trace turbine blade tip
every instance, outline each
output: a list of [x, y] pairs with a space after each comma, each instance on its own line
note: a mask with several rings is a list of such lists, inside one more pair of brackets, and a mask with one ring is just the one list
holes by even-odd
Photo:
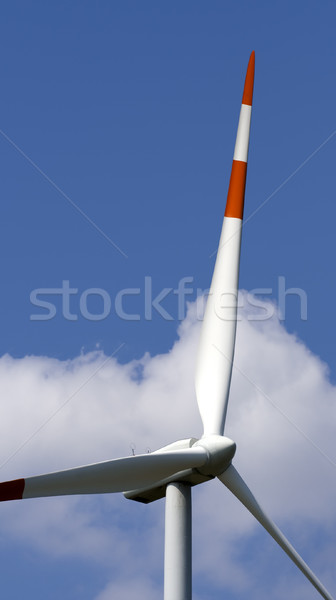
[[25, 485], [25, 479], [18, 479], [16, 480], [0, 483], [0, 501], [4, 501], [22, 499]]
[[255, 51], [252, 51], [249, 61], [246, 74], [242, 103], [248, 105], [252, 106], [253, 92], [254, 81], [255, 63]]

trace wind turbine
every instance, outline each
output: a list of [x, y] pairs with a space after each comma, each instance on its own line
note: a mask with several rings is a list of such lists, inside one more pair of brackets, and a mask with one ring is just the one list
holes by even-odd
[[164, 581], [164, 600], [191, 600], [191, 487], [217, 477], [232, 492], [274, 539], [326, 600], [333, 598], [278, 528], [266, 514], [232, 463], [236, 449], [234, 441], [223, 435], [229, 395], [235, 343], [240, 249], [253, 92], [255, 55], [252, 51], [247, 69], [223, 226], [209, 295], [202, 327], [196, 371], [196, 395], [204, 430], [202, 439], [189, 438], [175, 442], [152, 453], [106, 461], [57, 472], [0, 483], [0, 501], [52, 496], [123, 492], [126, 498], [146, 503], [166, 497]]

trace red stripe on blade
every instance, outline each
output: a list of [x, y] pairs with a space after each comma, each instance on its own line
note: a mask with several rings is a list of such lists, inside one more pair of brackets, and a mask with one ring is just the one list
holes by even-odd
[[225, 214], [225, 217], [243, 218], [244, 203], [245, 187], [246, 181], [247, 163], [241, 161], [233, 160], [232, 168], [228, 192]]
[[248, 105], [252, 105], [253, 93], [254, 80], [255, 62], [255, 54], [254, 50], [251, 54], [248, 65], [247, 70], [243, 94], [242, 103]]
[[24, 489], [25, 485], [25, 479], [18, 479], [12, 481], [0, 483], [0, 501], [6, 501], [11, 500], [22, 499]]

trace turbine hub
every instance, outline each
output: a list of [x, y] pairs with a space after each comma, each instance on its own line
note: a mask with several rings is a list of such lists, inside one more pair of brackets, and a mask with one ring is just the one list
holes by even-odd
[[208, 455], [208, 460], [204, 466], [197, 469], [201, 474], [214, 477], [219, 475], [225, 471], [229, 466], [235, 454], [236, 448], [236, 443], [227, 437], [213, 434], [206, 436], [195, 442], [194, 447], [199, 446], [205, 449]]

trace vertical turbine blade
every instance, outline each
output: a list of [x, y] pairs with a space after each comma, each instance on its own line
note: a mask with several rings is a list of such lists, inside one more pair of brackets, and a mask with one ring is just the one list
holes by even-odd
[[218, 477], [223, 484], [230, 490], [259, 522], [273, 538], [318, 591], [325, 600], [333, 600], [333, 598], [297, 552], [279, 529], [265, 513], [244, 481], [234, 467], [231, 464], [228, 469]]
[[253, 51], [248, 64], [237, 134], [223, 226], [209, 296], [207, 302], [201, 334], [196, 371], [196, 390], [197, 400], [204, 428], [204, 435], [223, 434], [229, 394], [235, 343], [240, 250], [249, 140], [252, 104], [255, 56]]

